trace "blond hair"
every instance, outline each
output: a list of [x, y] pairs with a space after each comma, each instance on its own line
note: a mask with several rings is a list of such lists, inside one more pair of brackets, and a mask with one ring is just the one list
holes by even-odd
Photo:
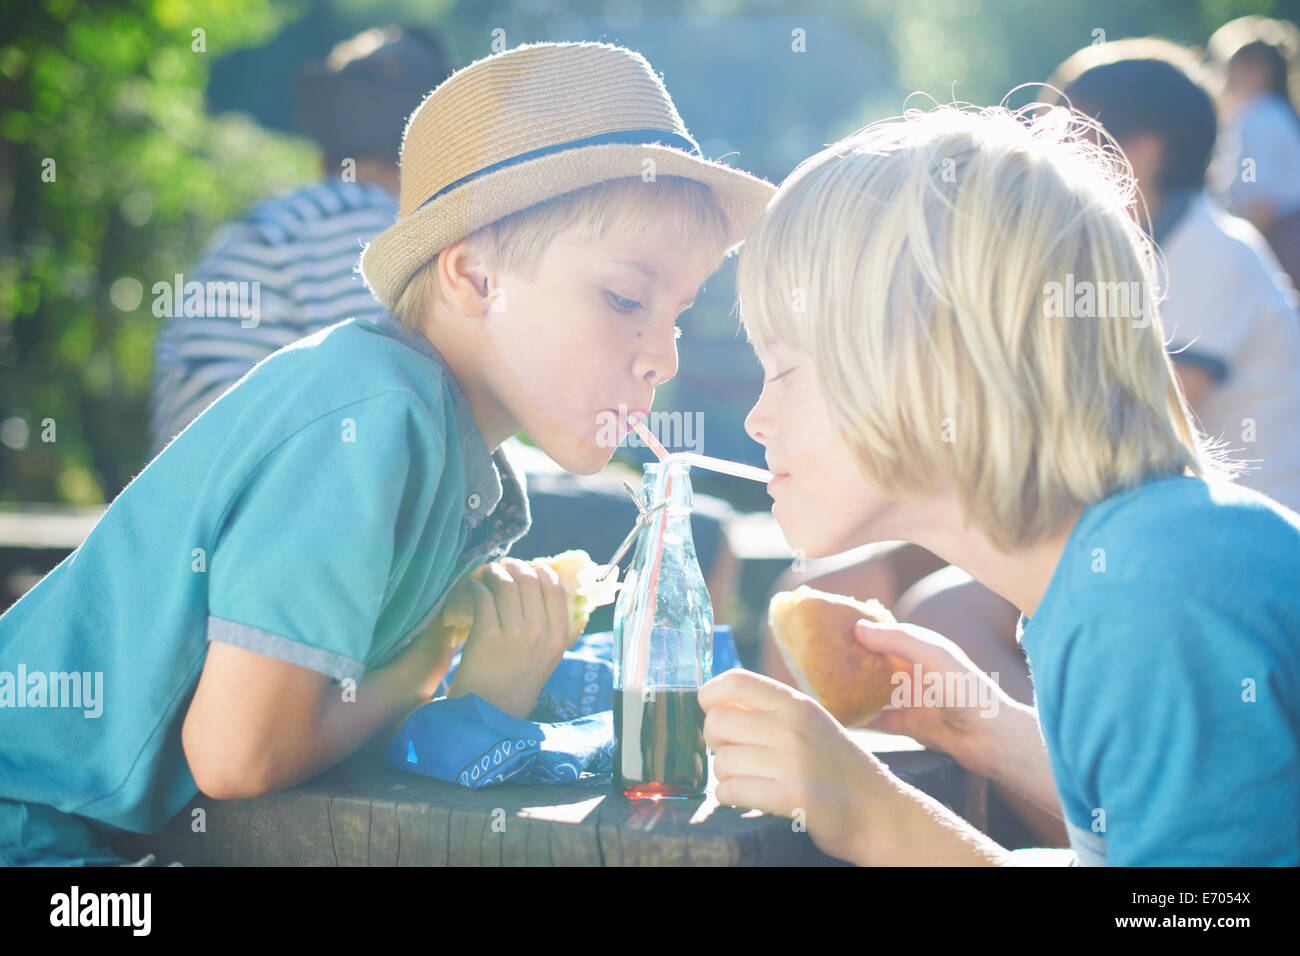
[[[834, 424], [872, 484], [901, 500], [951, 489], [968, 520], [1004, 551], [1034, 542], [1058, 530], [1072, 512], [1157, 473], [1209, 474], [1218, 467], [1191, 422], [1168, 355], [1153, 300], [1155, 254], [1131, 214], [1136, 195], [1132, 173], [1118, 152], [1098, 146], [1096, 123], [1064, 108], [980, 109], [951, 105], [874, 124], [806, 160], [787, 178], [745, 242], [737, 265], [741, 318], [758, 349], [779, 343], [812, 357]], [[1106, 291], [1112, 283], [1139, 283], [1146, 306], [1117, 316], [1064, 318], [1048, 314], [1053, 284]]]
[[[659, 176], [649, 181], [638, 178], [619, 178], [567, 193], [511, 214], [476, 231], [467, 238], [489, 267], [526, 280], [533, 278], [537, 264], [551, 241], [562, 233], [571, 232], [580, 243], [594, 242], [614, 224], [634, 232], [664, 226], [678, 241], [707, 251], [720, 264], [727, 246], [728, 226], [726, 217], [712, 190], [703, 183], [677, 176]], [[407, 332], [417, 329], [432, 303], [441, 299], [437, 269], [438, 255], [434, 257], [414, 274], [394, 308], [394, 316]]]

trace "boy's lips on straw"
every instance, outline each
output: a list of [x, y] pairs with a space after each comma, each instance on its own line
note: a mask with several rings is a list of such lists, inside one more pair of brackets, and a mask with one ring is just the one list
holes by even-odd
[[649, 411], [638, 408], [629, 409], [624, 405], [608, 410], [617, 415], [620, 435], [625, 436], [631, 433], [636, 422], [643, 422], [649, 418]]

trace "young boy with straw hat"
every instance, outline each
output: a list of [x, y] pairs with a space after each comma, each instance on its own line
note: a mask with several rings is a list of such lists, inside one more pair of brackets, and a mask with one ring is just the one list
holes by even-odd
[[[1223, 480], [1228, 470], [1193, 424], [1173, 370], [1155, 301], [1154, 247], [1137, 225], [1132, 171], [1120, 152], [1098, 146], [1099, 126], [1076, 112], [942, 107], [874, 125], [806, 160], [783, 184], [746, 241], [736, 273], [742, 319], [769, 376], [745, 427], [766, 448], [775, 514], [790, 545], [815, 558], [878, 540], [910, 540], [949, 561], [1021, 609], [1018, 639], [1029, 660], [1035, 707], [1015, 702], [947, 638], [915, 625], [856, 622], [856, 638], [866, 650], [900, 656], [909, 668], [894, 674], [892, 706], [872, 725], [948, 752], [973, 773], [991, 777], [1062, 819], [1072, 850], [1008, 852], [934, 800], [897, 780], [815, 701], [766, 676], [731, 670], [700, 688], [706, 743], [715, 750], [719, 802], [802, 819], [819, 847], [861, 864], [993, 864], [1046, 861], [1117, 865], [1296, 865], [1300, 860], [1295, 811], [1300, 804], [1300, 591], [1300, 516], [1263, 495]], [[1116, 287], [1133, 292], [1126, 306], [1097, 306]], [[1068, 311], [1059, 304], [1063, 284], [1079, 290]]]
[[[15, 670], [103, 675], [98, 710], [0, 707], [0, 862], [116, 863], [107, 842], [122, 830], [153, 833], [200, 791], [218, 799], [251, 796], [292, 785], [339, 761], [428, 698], [448, 669], [449, 655], [429, 628], [449, 587], [468, 570], [502, 555], [530, 524], [524, 489], [497, 446], [522, 428], [554, 459], [579, 474], [598, 471], [612, 454], [608, 418], [648, 410], [656, 387], [676, 374], [675, 321], [729, 249], [739, 243], [775, 189], [765, 181], [702, 158], [657, 75], [640, 55], [608, 44], [529, 44], [481, 60], [448, 77], [410, 117], [402, 151], [400, 221], [367, 247], [361, 267], [368, 284], [402, 328], [349, 319], [273, 353], [187, 427], [114, 501], [82, 546], [0, 618], [0, 704]], [[452, 693], [475, 693], [515, 716], [525, 716], [569, 641], [565, 593], [553, 573], [508, 560], [492, 566]]]

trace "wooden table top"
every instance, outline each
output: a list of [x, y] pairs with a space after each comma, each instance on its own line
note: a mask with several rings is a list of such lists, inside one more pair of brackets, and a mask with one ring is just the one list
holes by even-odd
[[[132, 836], [115, 845], [129, 859], [155, 852], [160, 864], [178, 860], [187, 865], [321, 866], [572, 865], [845, 865], [819, 851], [809, 836], [787, 819], [719, 805], [711, 792], [716, 783], [711, 766], [709, 792], [702, 800], [628, 801], [612, 789], [609, 776], [587, 777], [570, 786], [499, 785], [473, 790], [394, 769], [372, 754], [362, 753], [301, 786], [255, 799], [216, 801], [200, 795], [155, 836]], [[986, 828], [986, 780], [968, 773], [946, 755], [922, 749], [910, 738], [859, 730], [852, 733], [905, 781], [937, 798], [981, 829]]]

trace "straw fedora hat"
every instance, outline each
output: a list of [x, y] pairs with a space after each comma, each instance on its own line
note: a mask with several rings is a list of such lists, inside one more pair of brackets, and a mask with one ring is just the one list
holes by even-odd
[[775, 191], [773, 183], [702, 157], [661, 81], [644, 58], [634, 51], [604, 43], [540, 43], [523, 45], [479, 60], [451, 75], [428, 96], [409, 119], [403, 142], [400, 172], [400, 220], [367, 246], [361, 258], [361, 274], [377, 299], [392, 312], [412, 275], [445, 247], [503, 217], [549, 199], [611, 179], [642, 176], [644, 171], [692, 179], [710, 187], [728, 220], [728, 246], [741, 242]]

